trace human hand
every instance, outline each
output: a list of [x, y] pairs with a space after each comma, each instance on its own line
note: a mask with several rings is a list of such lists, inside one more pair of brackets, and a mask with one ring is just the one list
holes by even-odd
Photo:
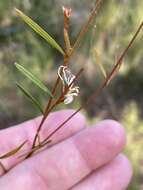
[[[17, 155], [7, 159], [1, 160], [1, 161], [8, 171], [5, 175], [0, 167], [0, 190], [9, 190], [12, 188], [15, 190], [69, 190], [125, 190], [130, 180], [132, 171], [131, 172], [131, 167], [127, 159], [121, 152], [125, 145], [125, 134], [123, 129], [118, 122], [110, 120], [106, 120], [99, 123], [93, 127], [85, 127], [85, 117], [79, 113], [74, 117], [60, 130], [52, 137], [52, 146], [36, 154], [32, 157], [24, 161], [19, 157]], [[9, 151], [14, 148], [27, 139], [28, 143], [22, 149], [28, 150], [30, 149], [40, 118], [35, 119], [11, 128], [0, 131], [0, 155]], [[62, 111], [56, 112], [49, 115], [48, 119], [45, 123], [43, 130], [41, 132], [41, 139], [43, 139], [57, 127], [64, 120], [74, 112], [71, 110], [64, 110]]]

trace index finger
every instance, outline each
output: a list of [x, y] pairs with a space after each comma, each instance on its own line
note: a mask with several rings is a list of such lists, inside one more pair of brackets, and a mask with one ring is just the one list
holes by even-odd
[[[36, 118], [13, 127], [3, 130], [0, 131], [0, 155], [2, 155], [8, 152], [17, 147], [23, 142], [28, 139], [28, 143], [23, 147], [21, 151], [29, 150], [30, 149], [38, 127], [42, 117], [37, 117], [39, 118]], [[85, 117], [80, 113], [79, 113], [74, 117], [67, 123], [66, 123], [64, 127], [55, 134], [52, 138], [51, 146], [71, 136], [82, 129], [85, 125]], [[46, 121], [45, 122], [42, 129], [40, 133], [40, 138], [41, 140], [48, 136], [51, 132], [55, 129], [66, 119], [75, 111], [73, 110], [61, 110], [63, 111], [58, 111], [50, 114]], [[6, 168], [8, 170], [13, 167], [23, 159], [18, 158], [18, 154], [9, 158], [0, 161], [2, 162], [2, 163]], [[3, 170], [0, 166], [0, 175], [4, 174], [3, 173]]]
[[5, 189], [10, 189], [10, 187], [14, 187], [17, 190], [25, 190], [25, 186], [29, 190], [40, 190], [38, 189], [47, 190], [47, 189], [54, 190], [65, 190], [69, 189], [79, 182], [84, 179], [88, 176], [95, 170], [108, 163], [118, 155], [123, 149], [125, 145], [125, 134], [124, 130], [119, 123], [111, 120], [106, 120], [101, 122], [94, 127], [90, 127], [85, 129], [74, 135], [70, 138], [50, 148], [45, 150], [26, 160], [22, 163], [18, 165], [4, 176], [0, 180], [0, 185]]

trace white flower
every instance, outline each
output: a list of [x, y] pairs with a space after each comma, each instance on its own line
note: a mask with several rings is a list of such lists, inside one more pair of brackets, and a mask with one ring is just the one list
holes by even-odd
[[74, 86], [74, 83], [72, 83], [75, 78], [75, 74], [74, 76], [69, 69], [68, 70], [67, 66], [63, 66], [63, 65], [59, 67], [58, 71], [58, 75], [60, 78], [63, 84], [63, 91], [64, 91], [66, 86], [70, 86], [67, 93], [64, 98], [65, 98], [64, 101], [65, 104], [69, 104], [73, 101], [74, 97], [74, 96], [78, 96], [79, 92], [79, 88], [78, 86]]

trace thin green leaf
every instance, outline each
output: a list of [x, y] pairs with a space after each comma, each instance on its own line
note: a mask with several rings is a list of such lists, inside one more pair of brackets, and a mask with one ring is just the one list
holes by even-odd
[[28, 78], [36, 85], [45, 92], [49, 94], [48, 95], [52, 97], [53, 99], [53, 96], [49, 89], [48, 89], [46, 85], [45, 87], [45, 84], [35, 76], [29, 71], [25, 68], [17, 63], [15, 63], [16, 68], [23, 74]]
[[16, 10], [17, 14], [21, 17], [24, 22], [28, 24], [31, 28], [43, 38], [53, 47], [59, 51], [60, 53], [64, 55], [65, 54], [63, 50], [57, 42], [44, 30], [36, 23], [30, 18], [21, 11], [17, 9]]
[[44, 112], [41, 105], [39, 101], [31, 95], [28, 91], [23, 88], [25, 87], [22, 87], [18, 82], [17, 85], [18, 87], [24, 95], [37, 107], [42, 114], [44, 113]]
[[1, 156], [0, 155], [0, 159], [4, 159], [10, 157], [14, 155], [19, 151], [20, 151], [21, 148], [25, 145], [27, 141], [24, 141], [21, 145], [14, 149]]
[[94, 51], [95, 59], [96, 57], [96, 62], [98, 65], [100, 69], [102, 74], [103, 74], [103, 75], [106, 80], [107, 74], [104, 68], [99, 59], [99, 54], [97, 50], [96, 51], [96, 47], [93, 51]]

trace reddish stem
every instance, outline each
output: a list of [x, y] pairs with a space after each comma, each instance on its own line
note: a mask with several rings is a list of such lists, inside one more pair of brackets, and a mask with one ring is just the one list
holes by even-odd
[[100, 86], [96, 91], [96, 92], [91, 95], [88, 99], [85, 105], [80, 107], [79, 109], [78, 109], [61, 124], [60, 125], [57, 129], [55, 129], [47, 138], [46, 137], [42, 143], [48, 141], [49, 139], [50, 138], [59, 130], [74, 116], [86, 106], [90, 103], [89, 102], [99, 94], [100, 94], [103, 89], [108, 85], [108, 83], [111, 78], [111, 77], [114, 73], [120, 64], [122, 64], [122, 61], [125, 55], [129, 49], [132, 45], [142, 28], [143, 26], [143, 21], [138, 28], [136, 32], [132, 38], [128, 45], [121, 55], [117, 61], [115, 65], [111, 71], [108, 75], [106, 79], [102, 82]]
[[35, 147], [36, 141], [38, 137], [40, 131], [42, 127], [44, 122], [49, 114], [53, 109], [55, 106], [64, 101], [64, 97], [67, 93], [69, 89], [75, 81], [76, 79], [77, 81], [77, 79], [83, 71], [83, 68], [81, 69], [80, 70], [76, 75], [74, 79], [69, 86], [66, 87], [64, 91], [58, 99], [48, 110], [47, 114], [45, 115], [44, 116], [42, 119], [40, 124], [37, 130], [37, 132], [34, 139], [31, 151], [30, 151], [26, 157], [27, 158], [28, 158], [33, 154], [33, 150]]

